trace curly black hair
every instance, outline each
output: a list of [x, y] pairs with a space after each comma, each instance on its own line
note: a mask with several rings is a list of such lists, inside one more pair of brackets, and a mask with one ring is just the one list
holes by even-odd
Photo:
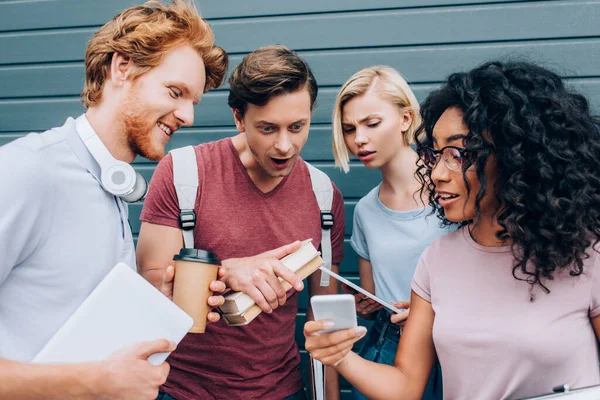
[[[470, 165], [475, 165], [481, 187], [476, 196], [476, 216], [481, 217], [480, 202], [488, 188], [484, 168], [490, 155], [495, 155], [498, 173], [493, 190], [498, 203], [497, 218], [502, 230], [495, 235], [501, 240], [511, 239], [514, 259], [513, 276], [517, 279], [527, 281], [533, 288], [537, 283], [548, 293], [545, 279], [552, 280], [556, 269], [567, 269], [573, 277], [583, 273], [583, 261], [589, 257], [588, 250], [600, 242], [600, 121], [592, 116], [586, 98], [566, 87], [560, 77], [552, 71], [529, 62], [517, 61], [503, 62], [493, 60], [468, 72], [451, 74], [442, 87], [429, 95], [421, 108], [423, 122], [415, 134], [417, 147], [432, 146], [432, 134], [435, 124], [446, 109], [456, 107], [464, 113], [463, 121], [470, 131], [463, 143], [472, 156]], [[429, 192], [429, 201], [440, 219], [446, 224], [452, 224], [445, 218], [443, 209], [435, 200], [435, 191], [430, 172], [419, 159], [416, 175], [422, 185], [421, 191]], [[466, 186], [471, 189], [463, 169]]]

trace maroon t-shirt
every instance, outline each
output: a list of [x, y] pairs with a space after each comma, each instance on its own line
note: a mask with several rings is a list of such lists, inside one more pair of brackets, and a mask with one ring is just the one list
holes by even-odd
[[[198, 163], [199, 185], [196, 206], [195, 247], [215, 253], [221, 260], [237, 257], [252, 256], [297, 240], [312, 238], [316, 248], [321, 242], [320, 211], [311, 184], [308, 168], [303, 160], [299, 159], [290, 174], [274, 189], [267, 193], [262, 193], [251, 180], [234, 147], [230, 138], [195, 146]], [[222, 321], [208, 325], [205, 334], [188, 334], [170, 357], [171, 372], [163, 390], [176, 399], [247, 399], [280, 400], [301, 390], [303, 385], [299, 368], [300, 358], [294, 338], [296, 316], [298, 309], [298, 294], [292, 289], [284, 306], [278, 308], [271, 314], [262, 313], [248, 325], [241, 327], [229, 327]], [[153, 176], [140, 220], [179, 228], [179, 208], [173, 183], [172, 160], [169, 154], [159, 164]], [[333, 213], [335, 222], [332, 232], [332, 263], [340, 263], [343, 258], [344, 224], [344, 208], [342, 195], [334, 185]]]

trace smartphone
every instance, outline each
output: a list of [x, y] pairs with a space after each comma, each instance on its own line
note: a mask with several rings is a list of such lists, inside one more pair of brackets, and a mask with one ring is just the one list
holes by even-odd
[[315, 320], [326, 320], [333, 321], [334, 327], [331, 329], [320, 331], [322, 333], [326, 333], [350, 328], [357, 327], [357, 319], [354, 296], [349, 294], [333, 294], [331, 295], [316, 295], [310, 298], [311, 305]]

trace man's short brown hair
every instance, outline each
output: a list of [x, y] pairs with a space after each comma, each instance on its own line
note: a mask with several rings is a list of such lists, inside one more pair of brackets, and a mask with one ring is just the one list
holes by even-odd
[[313, 109], [316, 101], [318, 86], [315, 78], [308, 64], [299, 56], [285, 46], [275, 45], [260, 48], [244, 57], [243, 61], [236, 67], [229, 79], [230, 90], [228, 98], [228, 103], [231, 108], [237, 110], [240, 116], [244, 115], [249, 104], [260, 106], [267, 104], [270, 99], [278, 95], [294, 92], [307, 87], [311, 102], [311, 109]]
[[112, 57], [116, 52], [130, 58], [135, 66], [128, 78], [134, 79], [160, 64], [165, 54], [170, 50], [182, 44], [188, 44], [197, 51], [203, 60], [206, 72], [206, 81], [204, 92], [217, 87], [222, 83], [228, 64], [228, 57], [223, 49], [214, 45], [214, 35], [208, 23], [201, 18], [192, 0], [173, 0], [168, 6], [157, 1], [149, 1], [142, 5], [129, 8], [119, 14], [97, 31], [88, 44], [85, 59], [86, 77], [82, 97], [83, 104], [87, 108], [98, 103], [101, 98], [103, 87], [108, 76]]

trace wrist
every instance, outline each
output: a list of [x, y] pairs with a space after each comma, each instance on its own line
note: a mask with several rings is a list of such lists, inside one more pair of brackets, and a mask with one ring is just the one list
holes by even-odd
[[343, 371], [347, 369], [348, 365], [348, 364], [352, 362], [351, 360], [356, 354], [352, 351], [351, 351], [347, 354], [335, 364], [331, 365], [331, 369], [332, 368], [337, 372], [343, 375]]
[[107, 385], [111, 383], [110, 372], [110, 368], [107, 361], [92, 363], [81, 365], [85, 368], [79, 375], [85, 390], [91, 399], [100, 399], [105, 398]]

